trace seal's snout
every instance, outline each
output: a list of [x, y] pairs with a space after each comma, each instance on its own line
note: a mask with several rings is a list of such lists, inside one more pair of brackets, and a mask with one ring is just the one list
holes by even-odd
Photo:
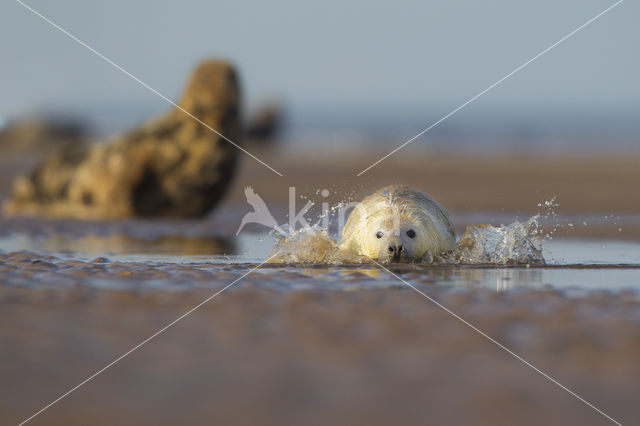
[[405, 250], [403, 244], [393, 243], [389, 245], [388, 250], [391, 256], [394, 257], [399, 257], [404, 254]]
[[387, 243], [386, 253], [382, 254], [382, 252], [380, 257], [390, 262], [398, 262], [402, 261], [407, 258], [407, 251], [401, 240], [395, 238]]

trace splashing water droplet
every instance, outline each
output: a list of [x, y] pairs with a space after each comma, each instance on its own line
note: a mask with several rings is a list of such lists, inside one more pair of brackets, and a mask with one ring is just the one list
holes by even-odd
[[477, 225], [469, 226], [458, 242], [453, 254], [457, 261], [461, 263], [525, 264], [544, 264], [545, 260], [542, 254], [542, 244], [537, 235], [539, 233], [538, 214], [522, 224], [517, 221], [507, 226], [502, 225], [498, 227], [487, 225]]

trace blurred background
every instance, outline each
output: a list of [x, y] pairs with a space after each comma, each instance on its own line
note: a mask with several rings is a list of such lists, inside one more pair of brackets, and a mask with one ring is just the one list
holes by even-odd
[[[602, 0], [553, 2], [493, 1], [480, 3], [468, 0], [429, 2], [406, 0], [400, 2], [334, 1], [303, 5], [295, 1], [168, 1], [52, 2], [32, 0], [28, 4], [168, 97], [177, 98], [192, 67], [205, 56], [227, 57], [240, 69], [247, 109], [251, 112], [265, 103], [277, 103], [286, 114], [285, 141], [296, 146], [312, 142], [378, 144], [390, 147], [406, 140], [614, 3]], [[640, 5], [627, 1], [438, 126], [419, 142], [433, 146], [525, 148], [628, 148], [636, 146], [640, 115], [640, 59], [635, 53], [640, 36], [636, 21]], [[3, 64], [0, 75], [3, 85], [0, 118], [6, 120], [26, 114], [40, 113], [72, 116], [87, 123], [93, 131], [110, 134], [125, 129], [168, 108], [167, 103], [31, 13], [18, 3], [9, 0], [0, 6]]]
[[[177, 100], [193, 67], [204, 57], [225, 57], [235, 64], [240, 73], [248, 148], [286, 175], [280, 178], [244, 154], [227, 200], [233, 209], [246, 208], [242, 188], [252, 184], [261, 196], [283, 202], [288, 198], [287, 186], [295, 186], [308, 195], [328, 187], [336, 199], [357, 198], [388, 183], [406, 183], [428, 192], [456, 214], [478, 211], [536, 212], [538, 203], [556, 196], [565, 213], [596, 212], [638, 213], [640, 205], [636, 203], [640, 131], [640, 59], [635, 53], [640, 36], [636, 20], [640, 5], [626, 1], [470, 104], [359, 179], [355, 174], [613, 4], [608, 1], [495, 1], [403, 2], [338, 1], [304, 4], [294, 1], [154, 1], [93, 3], [74, 0], [54, 3], [34, 0], [28, 4], [166, 96]], [[115, 135], [171, 108], [165, 101], [13, 1], [0, 5], [0, 41], [2, 48], [0, 123], [8, 125], [26, 117], [43, 117], [62, 124], [62, 138], [79, 137], [95, 140]], [[46, 149], [37, 149], [29, 161], [6, 155], [0, 194], [7, 195], [12, 176], [32, 165]]]

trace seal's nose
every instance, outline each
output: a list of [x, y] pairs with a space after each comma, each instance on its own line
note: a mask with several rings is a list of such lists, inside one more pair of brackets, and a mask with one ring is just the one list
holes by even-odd
[[401, 244], [391, 244], [388, 246], [388, 250], [392, 257], [400, 257], [404, 252], [404, 246]]

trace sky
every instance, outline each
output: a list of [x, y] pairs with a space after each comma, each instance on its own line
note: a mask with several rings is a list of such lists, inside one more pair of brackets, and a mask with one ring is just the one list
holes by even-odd
[[[349, 128], [348, 124], [381, 119], [399, 125], [406, 122], [429, 124], [483, 90], [614, 3], [601, 0], [484, 1], [464, 0], [430, 1], [406, 0], [378, 2], [367, 0], [282, 1], [229, 0], [142, 1], [24, 0], [26, 3], [169, 98], [177, 99], [191, 69], [200, 59], [211, 56], [226, 57], [235, 63], [241, 75], [246, 105], [255, 105], [272, 98], [283, 104], [298, 127], [318, 120]], [[636, 125], [640, 118], [640, 25], [640, 4], [627, 0], [448, 119], [449, 124], [514, 121], [544, 125], [544, 121], [588, 116], [590, 126], [601, 116], [603, 122]], [[146, 115], [167, 109], [166, 102], [42, 20], [13, 0], [4, 0], [0, 6], [0, 48], [3, 56], [0, 68], [0, 116], [13, 116], [39, 109], [77, 112], [98, 123], [139, 110]]]

